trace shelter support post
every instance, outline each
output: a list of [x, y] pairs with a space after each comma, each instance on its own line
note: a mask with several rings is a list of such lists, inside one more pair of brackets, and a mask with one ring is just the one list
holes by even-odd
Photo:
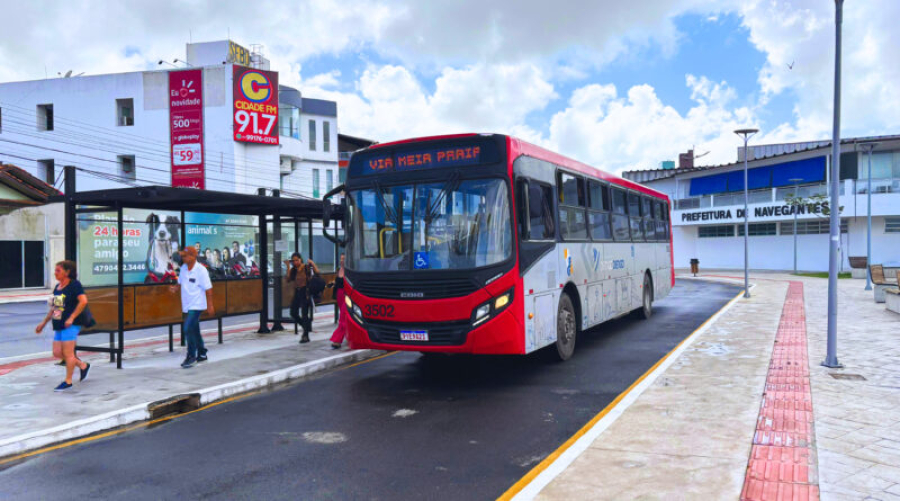
[[218, 344], [223, 344], [223, 322], [221, 317], [220, 316], [217, 320], [218, 328]]
[[[273, 259], [272, 268], [274, 273], [273, 284], [274, 317], [273, 322], [272, 331], [283, 331], [284, 327], [282, 324], [283, 311], [282, 276], [282, 262], [284, 258], [279, 246], [282, 242], [281, 216], [273, 216], [273, 236], [274, 240], [273, 247]], [[273, 190], [273, 197], [280, 197], [280, 190]]]
[[65, 234], [64, 238], [65, 252], [65, 259], [75, 261], [77, 256], [77, 237], [76, 208], [72, 198], [75, 194], [76, 188], [76, 172], [74, 166], [64, 166], [64, 172], [65, 208], [64, 218]]
[[[333, 244], [334, 250], [334, 262], [335, 276], [337, 279], [337, 274], [340, 269], [340, 259], [339, 261], [340, 253], [338, 244]], [[337, 295], [335, 290], [333, 294], [335, 300], [334, 307], [334, 323], [338, 323], [339, 319], [339, 308], [340, 306], [337, 300]], [[331, 223], [328, 221], [323, 221], [323, 226]], [[337, 224], [335, 224], [335, 235], [337, 232]]]
[[121, 204], [116, 203], [117, 217], [117, 245], [118, 249], [117, 256], [117, 293], [118, 299], [117, 303], [118, 321], [118, 344], [115, 356], [118, 370], [122, 368], [122, 354], [124, 343], [124, 250], [123, 208]]
[[174, 350], [174, 335], [173, 326], [170, 324], [168, 327], [169, 352], [173, 352]]
[[[260, 270], [262, 282], [262, 296], [261, 301], [262, 307], [260, 312], [258, 333], [270, 333], [271, 331], [268, 326], [269, 293], [268, 292], [269, 288], [268, 281], [269, 277], [268, 268], [268, 232], [266, 214], [262, 213], [258, 216], [259, 222], [259, 248]], [[264, 192], [259, 194], [263, 196]]]

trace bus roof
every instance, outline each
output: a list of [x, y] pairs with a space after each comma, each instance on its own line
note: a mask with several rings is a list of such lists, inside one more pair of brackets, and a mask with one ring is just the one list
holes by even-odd
[[[597, 168], [572, 159], [512, 136], [499, 134], [507, 138], [509, 150], [516, 156], [523, 154], [551, 162], [557, 165], [588, 175], [596, 177], [625, 188], [641, 192], [659, 198], [668, 200], [668, 196], [661, 192], [609, 173]], [[411, 143], [454, 139], [487, 135], [494, 136], [494, 134], [461, 133], [444, 135], [426, 136], [406, 139], [372, 145], [367, 149], [376, 149]]]

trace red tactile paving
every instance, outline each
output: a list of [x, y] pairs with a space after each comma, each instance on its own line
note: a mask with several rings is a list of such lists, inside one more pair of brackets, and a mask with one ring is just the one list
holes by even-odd
[[815, 472], [815, 458], [813, 454], [812, 431], [813, 416], [807, 352], [806, 327], [802, 282], [790, 282], [774, 345], [747, 470], [741, 500], [819, 500], [819, 492]]

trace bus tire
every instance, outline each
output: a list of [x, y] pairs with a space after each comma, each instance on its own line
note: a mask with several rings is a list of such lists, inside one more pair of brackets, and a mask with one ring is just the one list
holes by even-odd
[[557, 358], [561, 361], [565, 361], [572, 357], [574, 352], [577, 333], [577, 319], [575, 313], [575, 309], [569, 294], [563, 293], [560, 299], [557, 316], [557, 339], [555, 344], [556, 354]]
[[649, 273], [644, 275], [644, 280], [642, 290], [642, 307], [635, 311], [639, 319], [649, 319], [652, 315], [653, 311], [652, 309], [653, 295], [652, 282]]

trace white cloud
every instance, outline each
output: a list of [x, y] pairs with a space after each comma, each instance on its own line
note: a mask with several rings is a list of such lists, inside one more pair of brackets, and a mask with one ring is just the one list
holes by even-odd
[[746, 108], [729, 109], [728, 105], [735, 92], [724, 82], [714, 84], [705, 77], [696, 77], [689, 75], [686, 80], [696, 104], [683, 115], [661, 101], [650, 85], [637, 85], [629, 89], [626, 96], [620, 97], [615, 86], [591, 84], [574, 91], [566, 109], [554, 115], [550, 127], [549, 143], [556, 149], [585, 162], [612, 172], [634, 169], [657, 168], [661, 160], [677, 158], [677, 154], [694, 145], [700, 150], [712, 152], [706, 159], [709, 163], [733, 162], [737, 140], [732, 131], [754, 121], [754, 114]]

